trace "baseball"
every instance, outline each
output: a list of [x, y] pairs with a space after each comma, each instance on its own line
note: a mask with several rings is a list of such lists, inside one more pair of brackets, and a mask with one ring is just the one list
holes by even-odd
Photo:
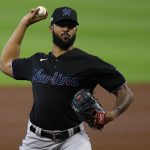
[[38, 16], [41, 17], [45, 16], [47, 12], [47, 9], [46, 8], [42, 6], [39, 6], [35, 9], [40, 9], [38, 12]]

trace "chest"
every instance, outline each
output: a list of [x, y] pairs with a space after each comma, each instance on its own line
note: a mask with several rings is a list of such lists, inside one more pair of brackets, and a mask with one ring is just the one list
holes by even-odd
[[37, 84], [47, 84], [61, 86], [71, 86], [76, 87], [87, 82], [91, 78], [92, 70], [91, 71], [92, 66], [91, 65], [87, 65], [87, 63], [83, 63], [83, 61], [81, 60], [74, 60], [70, 61], [64, 60], [54, 59], [56, 60], [50, 60], [39, 62], [34, 63], [33, 68], [32, 82]]

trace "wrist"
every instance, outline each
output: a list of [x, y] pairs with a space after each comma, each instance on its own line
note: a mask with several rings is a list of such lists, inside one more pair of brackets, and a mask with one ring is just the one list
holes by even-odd
[[111, 112], [106, 112], [105, 117], [105, 124], [114, 120], [115, 118], [113, 113]]
[[20, 25], [24, 27], [25, 28], [27, 28], [29, 25], [28, 21], [23, 18], [22, 19], [20, 22]]
[[112, 111], [112, 114], [114, 118], [114, 119], [118, 117], [120, 114], [120, 109], [121, 108], [117, 107]]

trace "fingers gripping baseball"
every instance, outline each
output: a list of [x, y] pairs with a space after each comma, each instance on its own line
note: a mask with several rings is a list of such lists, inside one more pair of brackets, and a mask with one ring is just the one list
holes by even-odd
[[47, 9], [41, 6], [38, 7], [34, 9], [31, 9], [29, 13], [22, 18], [22, 22], [23, 22], [28, 26], [34, 23], [38, 22], [47, 18], [48, 14], [48, 13]]

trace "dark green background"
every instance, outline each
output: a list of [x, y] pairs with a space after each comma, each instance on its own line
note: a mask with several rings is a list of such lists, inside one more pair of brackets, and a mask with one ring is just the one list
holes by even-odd
[[[1, 0], [0, 3], [0, 52], [1, 52], [5, 44], [21, 19], [30, 9], [41, 5], [47, 8], [49, 13], [48, 19], [40, 22], [31, 26], [27, 31], [24, 39], [22, 44], [21, 53], [21, 57], [27, 57], [39, 51], [47, 53], [52, 50], [52, 41], [50, 33], [48, 29], [49, 24], [50, 16], [54, 8], [62, 6], [68, 6], [72, 7], [77, 10], [78, 14], [78, 18], [80, 25], [78, 28], [77, 38], [75, 46], [80, 48], [92, 54], [96, 55], [100, 57], [106, 61], [116, 66], [116, 68], [122, 72], [126, 78], [129, 83], [150, 83], [150, 15], [150, 0], [59, 0], [55, 1], [49, 0]], [[28, 85], [29, 83], [25, 81], [17, 81], [8, 77], [0, 72], [0, 86], [13, 85]]]

